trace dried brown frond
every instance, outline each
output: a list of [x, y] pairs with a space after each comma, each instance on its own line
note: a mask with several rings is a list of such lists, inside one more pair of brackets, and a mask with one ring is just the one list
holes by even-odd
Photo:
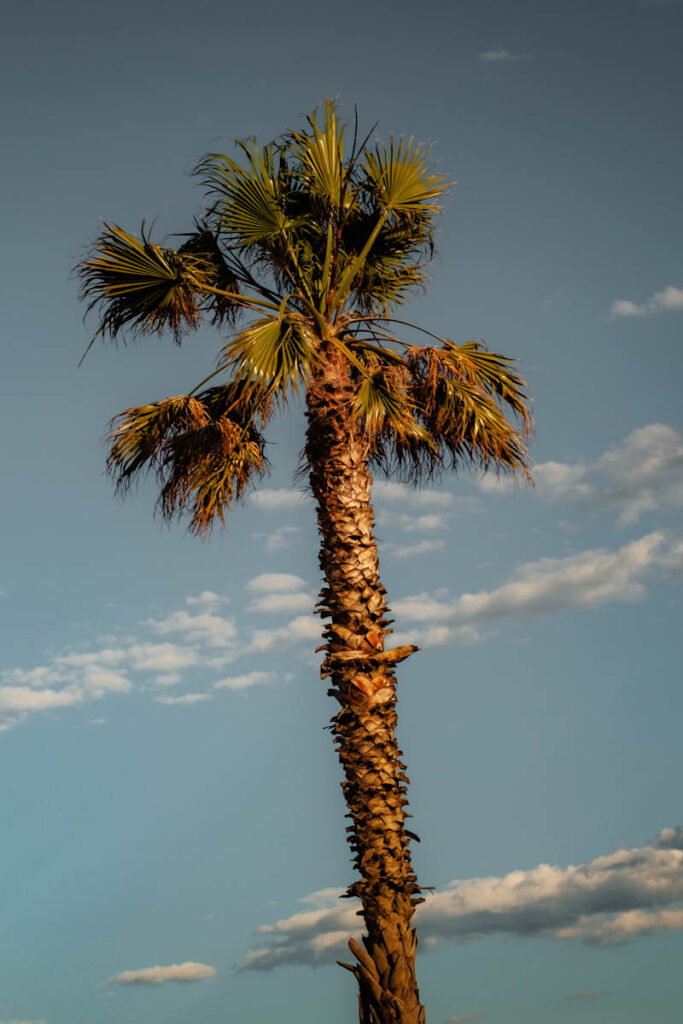
[[223, 526], [225, 511], [237, 500], [242, 499], [250, 482], [266, 474], [268, 466], [264, 452], [265, 440], [253, 426], [242, 427], [225, 415], [199, 429], [181, 434], [171, 440], [165, 450], [163, 463], [159, 474], [163, 484], [159, 497], [158, 506], [164, 518], [170, 519], [183, 513], [190, 513], [190, 531], [204, 537], [218, 519]]
[[223, 387], [215, 387], [193, 396], [178, 396], [127, 410], [113, 420], [109, 436], [110, 450], [107, 465], [115, 480], [118, 489], [125, 489], [148, 470], [155, 472], [160, 488], [158, 507], [164, 519], [189, 513], [191, 531], [204, 536], [217, 519], [223, 524], [225, 511], [236, 500], [242, 498], [249, 482], [266, 473], [265, 440], [255, 424], [264, 424], [270, 414], [270, 404], [254, 404], [252, 391], [241, 381], [234, 381]]
[[126, 490], [140, 474], [152, 469], [158, 469], [163, 461], [165, 448], [171, 438], [188, 431], [200, 429], [210, 421], [210, 416], [204, 404], [196, 398], [184, 395], [167, 398], [147, 405], [127, 409], [112, 420], [107, 438], [110, 445], [106, 468], [114, 476], [117, 490]]
[[531, 478], [526, 441], [533, 423], [524, 389], [525, 383], [513, 368], [512, 361], [488, 350], [478, 341], [459, 346], [448, 341], [443, 347], [409, 347], [406, 352], [406, 361], [412, 377], [411, 395], [419, 412], [419, 418], [429, 432], [438, 449], [438, 457], [431, 467], [431, 473], [448, 465], [455, 470], [464, 459], [484, 470], [489, 468], [518, 475], [530, 482]]

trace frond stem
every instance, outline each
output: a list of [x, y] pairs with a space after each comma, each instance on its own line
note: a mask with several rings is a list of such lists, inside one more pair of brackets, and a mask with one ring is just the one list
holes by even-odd
[[[380, 321], [388, 323], [394, 323], [409, 327], [427, 335], [444, 344], [446, 344], [448, 340], [414, 323], [400, 319], [382, 316], [383, 315], [359, 315], [350, 318], [349, 322], [366, 321], [370, 322], [375, 321]], [[399, 344], [406, 344], [403, 341]]]

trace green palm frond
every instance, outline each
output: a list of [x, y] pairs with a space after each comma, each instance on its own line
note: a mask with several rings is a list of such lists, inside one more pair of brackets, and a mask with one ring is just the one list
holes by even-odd
[[338, 209], [342, 201], [346, 175], [346, 169], [344, 163], [344, 140], [345, 128], [337, 119], [334, 104], [328, 100], [325, 105], [323, 129], [319, 127], [315, 112], [309, 117], [310, 132], [292, 132], [288, 138], [292, 148], [293, 154], [300, 164], [299, 174], [302, 180], [304, 190], [322, 200], [328, 208]]
[[[425, 267], [432, 257], [433, 245], [430, 223], [424, 215], [416, 215], [410, 223], [385, 224], [378, 233], [372, 246], [358, 268], [352, 284], [352, 300], [355, 308], [364, 312], [388, 312], [391, 307], [405, 302], [411, 292], [424, 287], [427, 282]], [[356, 253], [360, 251], [371, 231], [375, 220], [371, 215], [358, 211], [346, 221], [341, 235], [346, 253]]]
[[251, 247], [274, 240], [291, 226], [282, 192], [282, 179], [275, 170], [275, 147], [271, 145], [259, 149], [253, 141], [239, 143], [247, 162], [246, 168], [227, 156], [220, 154], [208, 154], [198, 165], [195, 171], [211, 195], [215, 195], [217, 200], [214, 208], [220, 219], [221, 228], [232, 241], [241, 246]]
[[211, 281], [212, 267], [204, 255], [187, 251], [181, 253], [151, 243], [142, 229], [141, 237], [133, 236], [116, 225], [105, 224], [90, 253], [76, 268], [81, 281], [81, 298], [88, 302], [87, 311], [99, 306], [100, 322], [96, 336], [118, 337], [127, 328], [134, 334], [159, 332], [169, 328], [177, 342], [185, 329], [198, 327], [202, 314], [201, 287]]
[[482, 388], [502, 401], [523, 423], [526, 428], [531, 426], [531, 418], [527, 396], [524, 391], [526, 384], [514, 370], [514, 361], [491, 351], [480, 341], [467, 342], [459, 346], [449, 340], [444, 347], [442, 357], [444, 363], [450, 364], [455, 372], [476, 387]]
[[409, 215], [425, 211], [438, 212], [440, 208], [435, 202], [453, 185], [445, 177], [434, 173], [429, 162], [427, 150], [412, 139], [401, 138], [397, 143], [392, 139], [389, 145], [378, 145], [373, 152], [367, 152], [363, 164], [366, 176], [364, 185], [381, 210], [391, 213]]
[[286, 312], [277, 317], [259, 319], [241, 332], [223, 349], [222, 358], [230, 365], [235, 378], [248, 381], [261, 388], [264, 394], [274, 393], [278, 398], [285, 399], [289, 388], [296, 392], [299, 385], [307, 379], [314, 364], [316, 356], [315, 341], [304, 318], [291, 312]]

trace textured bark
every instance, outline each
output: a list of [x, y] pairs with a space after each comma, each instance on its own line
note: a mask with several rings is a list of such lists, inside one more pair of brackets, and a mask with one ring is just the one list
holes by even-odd
[[345, 778], [342, 786], [352, 823], [346, 831], [360, 878], [349, 887], [346, 895], [360, 897], [367, 933], [362, 946], [351, 939], [350, 948], [358, 962], [344, 965], [355, 974], [359, 987], [360, 1024], [424, 1024], [426, 1014], [420, 1002], [415, 971], [417, 937], [411, 922], [421, 892], [411, 865], [409, 842], [412, 834], [405, 829], [407, 778], [396, 739], [396, 684], [394, 666], [417, 648], [384, 649], [389, 623], [385, 589], [380, 582], [378, 552], [373, 532], [374, 518], [370, 499], [371, 475], [368, 466], [368, 441], [361, 426], [349, 415], [353, 394], [347, 363], [331, 348], [308, 388], [306, 453], [321, 535], [320, 564], [325, 577], [319, 608], [326, 621], [322, 677], [331, 679], [330, 693], [342, 707], [330, 723]]

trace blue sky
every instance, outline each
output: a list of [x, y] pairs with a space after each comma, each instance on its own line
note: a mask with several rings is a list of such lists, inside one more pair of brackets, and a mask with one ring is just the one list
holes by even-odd
[[0, 931], [0, 1022], [167, 1024], [354, 1019], [354, 988], [333, 962], [353, 911], [335, 895], [351, 878], [335, 755], [324, 727], [333, 710], [318, 677], [312, 604], [319, 582], [313, 509], [292, 483], [303, 420], [297, 408], [271, 430], [273, 475], [232, 517], [226, 531], [205, 544], [154, 519], [151, 484], [120, 504], [103, 472], [105, 422], [125, 407], [186, 391], [210, 370], [221, 339], [203, 330], [178, 349], [165, 339], [94, 351], [76, 368], [89, 337], [69, 271], [103, 218], [135, 230], [146, 217], [160, 236], [187, 228], [202, 199], [187, 170], [199, 156], [249, 134], [271, 139], [330, 95], [384, 133], [412, 134], [431, 144], [438, 166], [458, 181], [443, 214], [430, 290], [411, 304], [409, 317], [461, 342], [476, 337], [518, 360], [535, 399], [537, 488], [517, 492], [464, 474], [416, 494], [382, 481], [374, 487], [384, 575], [400, 636], [416, 638], [424, 651], [401, 668], [400, 739], [409, 766], [418, 873], [436, 891], [421, 910], [420, 979], [430, 1021], [551, 1024], [680, 1021], [679, 971], [683, 942], [683, 842], [680, 788], [680, 580], [683, 572], [682, 267], [681, 255], [680, 4], [634, 0], [506, 4], [498, 0], [348, 3], [341, 11], [315, 4], [121, 3], [111, 7], [69, 1], [17, 5], [5, 15], [2, 48], [3, 185], [1, 378], [0, 717], [3, 925]]

